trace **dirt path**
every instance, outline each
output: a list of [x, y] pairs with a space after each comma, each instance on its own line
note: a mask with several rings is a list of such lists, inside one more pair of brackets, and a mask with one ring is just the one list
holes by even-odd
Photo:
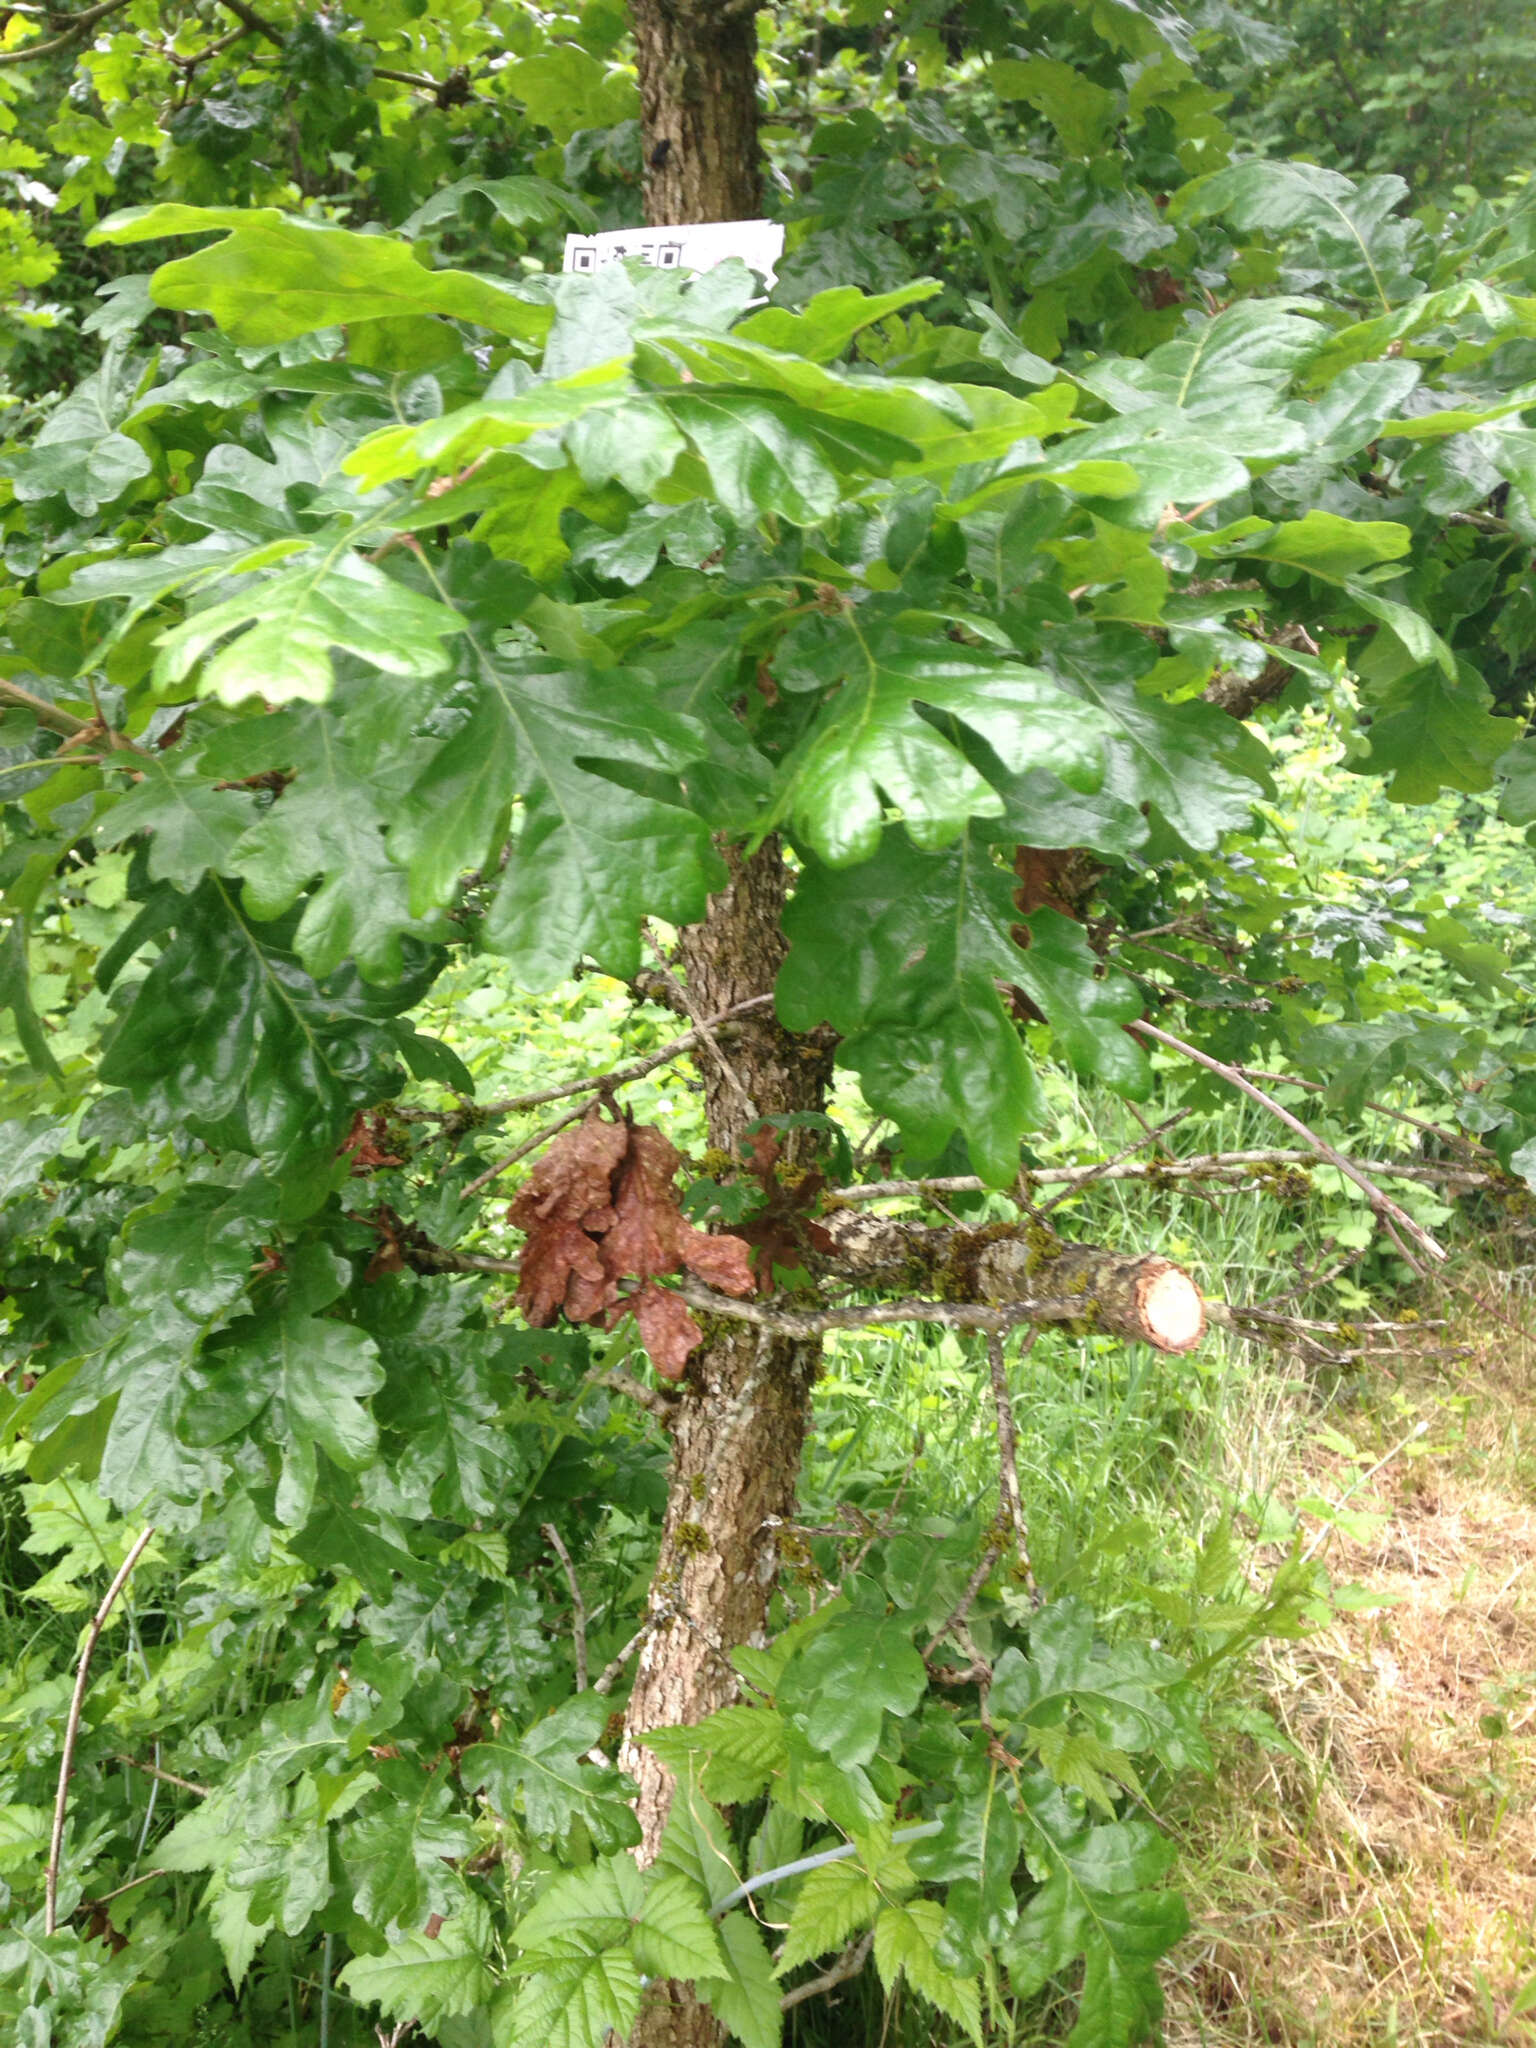
[[[1462, 1378], [1463, 1395], [1434, 1389], [1428, 1452], [1383, 1471], [1368, 1491], [1381, 1525], [1362, 1540], [1333, 1539], [1328, 1558], [1336, 1584], [1355, 1580], [1390, 1604], [1345, 1616], [1304, 1642], [1268, 1651], [1269, 1703], [1288, 1749], [1254, 1749], [1246, 1778], [1229, 1776], [1191, 1895], [1197, 1922], [1169, 2000], [1169, 2048], [1276, 2042], [1290, 2048], [1410, 2048], [1410, 2044], [1536, 2044], [1536, 1371], [1512, 1381], [1507, 1364], [1495, 1384], [1481, 1373]], [[1338, 1499], [1350, 1470], [1317, 1456], [1301, 1483]]]

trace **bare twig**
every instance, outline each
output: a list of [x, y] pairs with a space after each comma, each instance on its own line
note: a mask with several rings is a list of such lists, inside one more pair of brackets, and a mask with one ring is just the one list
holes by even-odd
[[[478, 1119], [517, 1113], [584, 1092], [606, 1093], [643, 1077], [692, 1049], [702, 1038], [697, 1025], [656, 1050], [624, 1066], [520, 1096], [498, 1099], [473, 1107]], [[747, 1012], [772, 1004], [772, 994], [752, 997], [702, 1022], [710, 1028], [723, 1027]], [[434, 1117], [451, 1118], [456, 1112], [430, 1112]]]
[[847, 1947], [839, 1958], [821, 1975], [786, 1992], [780, 1999], [780, 2011], [787, 2011], [811, 1998], [830, 1992], [859, 1974], [863, 1969], [873, 1946], [874, 1935], [872, 1930]]
[[1314, 1151], [1362, 1189], [1378, 1217], [1393, 1224], [1438, 1263], [1448, 1256], [1436, 1239], [1378, 1187], [1361, 1168], [1341, 1154], [1239, 1070], [1147, 1022], [1136, 1019], [1125, 1028], [1148, 1037], [1200, 1065], [1252, 1099], [1300, 1136]]
[[588, 1690], [588, 1666], [585, 1606], [578, 1579], [568, 1550], [554, 1523], [548, 1522], [542, 1525], [542, 1532], [556, 1552], [562, 1564], [572, 1598], [572, 1631], [577, 1692]]
[[678, 1396], [647, 1385], [619, 1367], [594, 1376], [590, 1383], [610, 1390], [635, 1403], [662, 1422], [668, 1422], [672, 1419]]
[[[607, 1093], [642, 1077], [686, 1052], [703, 1040], [705, 1028], [723, 1024], [744, 1012], [772, 1001], [772, 996], [762, 996], [741, 1003], [628, 1066], [516, 1098], [509, 1098], [476, 1107], [476, 1120], [513, 1113], [581, 1093]], [[466, 1185], [464, 1193], [466, 1200], [587, 1113], [585, 1105], [580, 1105], [541, 1129]], [[417, 1112], [449, 1120], [459, 1112]]]
[[672, 1618], [672, 1608], [663, 1606], [648, 1616], [641, 1626], [608, 1663], [591, 1688], [595, 1694], [604, 1695], [611, 1691], [629, 1661], [641, 1647], [650, 1634], [664, 1621]]
[[[1003, 1338], [996, 1333], [988, 1335], [987, 1346], [995, 1413], [999, 1456], [999, 1490], [1003, 1508], [1011, 1525], [1018, 1556], [1028, 1590], [1033, 1596], [1035, 1585], [1028, 1549], [1027, 1534], [1017, 1467], [1017, 1432], [1007, 1377]], [[1039, 1332], [1032, 1329], [1025, 1341], [1022, 1355], [1027, 1356]]]
[[[1195, 1155], [1181, 1160], [1127, 1161], [1122, 1153], [1110, 1160], [1086, 1165], [1026, 1169], [1024, 1178], [1032, 1188], [1058, 1186], [1069, 1192], [1094, 1182], [1212, 1180], [1244, 1181], [1260, 1169], [1315, 1165], [1317, 1151], [1291, 1148], [1257, 1148], [1226, 1153]], [[1472, 1189], [1495, 1189], [1509, 1184], [1496, 1173], [1449, 1162], [1367, 1159], [1350, 1162], [1363, 1173], [1428, 1185]], [[828, 1191], [830, 1199], [845, 1204], [952, 1193], [1001, 1192], [975, 1175], [960, 1175], [935, 1178], [856, 1183]]]
[[641, 927], [646, 943], [657, 961], [659, 972], [681, 1001], [693, 1022], [696, 1032], [713, 1057], [723, 1078], [737, 1098], [749, 1122], [756, 1121], [758, 1113], [756, 1105], [727, 1058], [709, 1020], [700, 1016], [687, 990], [672, 970], [648, 925]]
[[280, 49], [284, 47], [286, 40], [283, 32], [243, 0], [220, 0], [226, 11], [236, 16], [249, 32], [259, 34]]
[[157, 1878], [173, 1874], [168, 1869], [156, 1868], [134, 1877], [111, 1891], [89, 1899], [83, 1899], [74, 1910], [76, 1914], [95, 1911], [123, 1894]]
[[[1138, 1151], [1160, 1139], [1193, 1112], [1185, 1107], [1155, 1127], [1144, 1131], [1143, 1135], [1097, 1167], [1088, 1167], [1078, 1185], [1084, 1185], [1091, 1181], [1108, 1175], [1114, 1167], [1129, 1159]], [[1039, 1208], [1036, 1215], [1045, 1216], [1072, 1193], [1072, 1183]]]
[[934, 1632], [923, 1652], [925, 1662], [931, 1658], [938, 1645], [947, 1634], [962, 1630], [976, 1598], [1002, 1553], [1002, 1546], [995, 1541], [989, 1544], [975, 1567], [958, 1603]]
[[587, 1113], [588, 1105], [578, 1104], [575, 1108], [544, 1126], [502, 1159], [488, 1168], [466, 1185], [462, 1198], [467, 1199], [533, 1152], [537, 1150], [568, 1126], [581, 1120]]
[[159, 1767], [123, 1753], [114, 1753], [113, 1760], [143, 1773], [151, 1778], [201, 1798], [208, 1798], [210, 1789]]
[[[1490, 1147], [1466, 1133], [1449, 1126], [1429, 1121], [1368, 1098], [1363, 1105], [1366, 1109], [1445, 1141], [1462, 1145], [1469, 1150], [1490, 1157], [1494, 1157]], [[1327, 1094], [1327, 1084], [1244, 1066], [1241, 1070], [1252, 1080], [1290, 1086], [1315, 1094]]]
[[76, 1740], [87, 1685], [92, 1654], [114, 1604], [155, 1532], [154, 1524], [148, 1526], [140, 1533], [107, 1590], [89, 1626], [79, 1658], [75, 1684], [65, 1728], [45, 1882], [45, 1933], [50, 1936], [56, 1931], [58, 1881], [69, 1784]]

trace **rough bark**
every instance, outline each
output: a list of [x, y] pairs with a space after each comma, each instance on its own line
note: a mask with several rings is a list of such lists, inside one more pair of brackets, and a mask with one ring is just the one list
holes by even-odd
[[[707, 1330], [674, 1409], [668, 1503], [647, 1615], [657, 1623], [642, 1650], [627, 1717], [622, 1763], [638, 1782], [643, 1862], [655, 1857], [675, 1789], [671, 1773], [633, 1737], [651, 1727], [692, 1723], [736, 1697], [736, 1678], [726, 1653], [737, 1644], [763, 1640], [776, 1567], [775, 1522], [792, 1518], [819, 1342], [786, 1340], [737, 1324]], [[780, 848], [772, 839], [750, 861], [731, 854], [732, 882], [712, 902], [707, 920], [681, 934], [689, 998], [702, 1014], [715, 1015], [771, 987], [786, 946], [780, 928], [787, 881]], [[830, 1053], [784, 1032], [769, 1012], [743, 1017], [726, 1050], [734, 1081], [709, 1057], [700, 1055], [712, 1144], [734, 1151], [753, 1116], [822, 1108]], [[683, 1985], [656, 1984], [632, 2038], [632, 2048], [714, 2048], [724, 2034]]]
[[[673, 1411], [669, 1495], [648, 1615], [656, 1624], [643, 1647], [627, 1717], [622, 1761], [639, 1783], [640, 1860], [654, 1859], [673, 1797], [672, 1774], [632, 1738], [648, 1728], [694, 1722], [736, 1696], [729, 1648], [763, 1638], [776, 1566], [773, 1520], [792, 1517], [819, 1343], [779, 1339], [738, 1325], [708, 1331]], [[630, 0], [640, 89], [646, 221], [650, 226], [756, 217], [761, 208], [753, 0]], [[771, 839], [749, 861], [724, 848], [733, 875], [702, 923], [681, 935], [688, 997], [696, 1015], [715, 1016], [771, 989], [784, 951], [781, 922], [787, 884], [781, 848]], [[730, 1077], [713, 1054], [700, 1051], [711, 1143], [734, 1153], [751, 1118], [823, 1107], [829, 1055], [799, 1044], [768, 1013], [747, 1018], [729, 1044]], [[685, 1985], [653, 1984], [630, 2048], [717, 2048], [725, 2032]]]
[[1041, 1314], [1038, 1321], [1071, 1321], [1170, 1353], [1187, 1352], [1199, 1342], [1205, 1327], [1204, 1300], [1192, 1279], [1176, 1264], [1156, 1254], [1123, 1254], [1097, 1246], [1061, 1240], [1036, 1225], [989, 1226], [973, 1231], [921, 1225], [844, 1210], [826, 1220], [837, 1246], [836, 1265], [840, 1274], [861, 1284], [888, 1285], [954, 1302], [1002, 1305], [1030, 1301], [1071, 1306], [1070, 1315]]
[[761, 204], [755, 62], [757, 45], [754, 0], [630, 0], [640, 88], [646, 219], [651, 226], [757, 217]]

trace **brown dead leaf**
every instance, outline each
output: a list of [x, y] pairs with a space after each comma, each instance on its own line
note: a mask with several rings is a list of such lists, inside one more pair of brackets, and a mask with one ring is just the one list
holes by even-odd
[[508, 1220], [526, 1232], [551, 1221], [579, 1223], [593, 1229], [606, 1229], [609, 1222], [596, 1220], [610, 1210], [612, 1174], [624, 1159], [631, 1137], [627, 1125], [605, 1119], [596, 1104], [582, 1122], [555, 1139], [536, 1164], [508, 1210]]
[[650, 1281], [624, 1304], [635, 1312], [642, 1341], [656, 1371], [670, 1380], [680, 1380], [684, 1375], [689, 1355], [701, 1340], [702, 1332], [687, 1305], [679, 1295]]
[[577, 1222], [555, 1221], [537, 1223], [529, 1232], [520, 1261], [517, 1301], [525, 1319], [533, 1327], [547, 1327], [562, 1310], [572, 1322], [592, 1320], [616, 1298], [617, 1291], [607, 1274], [596, 1242]]
[[[653, 1284], [658, 1275], [689, 1269], [709, 1284], [736, 1295], [750, 1294], [755, 1287], [746, 1244], [739, 1238], [700, 1231], [683, 1218], [674, 1185], [681, 1157], [660, 1130], [609, 1120], [596, 1105], [581, 1124], [552, 1143], [509, 1208], [508, 1219], [528, 1233], [520, 1264], [518, 1302], [531, 1326], [545, 1327], [561, 1312], [571, 1323], [600, 1322], [610, 1326], [633, 1308], [652, 1364], [666, 1377], [679, 1378], [701, 1333], [680, 1297]], [[641, 1281], [639, 1292], [621, 1296], [620, 1281]]]

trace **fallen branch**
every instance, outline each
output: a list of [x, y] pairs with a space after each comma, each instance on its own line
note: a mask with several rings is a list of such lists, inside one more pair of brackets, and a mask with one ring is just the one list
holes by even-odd
[[1138, 1019], [1126, 1026], [1127, 1030], [1143, 1035], [1195, 1062], [1259, 1104], [1299, 1136], [1319, 1155], [1362, 1189], [1378, 1217], [1389, 1230], [1394, 1226], [1413, 1240], [1431, 1259], [1442, 1263], [1448, 1255], [1436, 1239], [1378, 1187], [1369, 1176], [1244, 1075], [1241, 1070], [1210, 1055], [1147, 1022]]
[[93, 1651], [112, 1609], [146, 1547], [155, 1533], [154, 1525], [147, 1526], [137, 1538], [107, 1590], [89, 1626], [79, 1658], [74, 1689], [66, 1723], [45, 1880], [45, 1934], [54, 1935], [57, 1925], [57, 1891], [69, 1786], [75, 1748]]

